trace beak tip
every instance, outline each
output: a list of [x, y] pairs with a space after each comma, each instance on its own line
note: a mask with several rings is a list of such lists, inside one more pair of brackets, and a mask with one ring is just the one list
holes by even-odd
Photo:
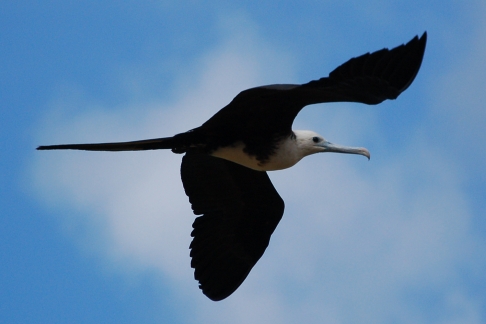
[[370, 157], [370, 152], [366, 149], [363, 148], [362, 151], [362, 155], [366, 157], [367, 157], [367, 158], [369, 162], [371, 155]]

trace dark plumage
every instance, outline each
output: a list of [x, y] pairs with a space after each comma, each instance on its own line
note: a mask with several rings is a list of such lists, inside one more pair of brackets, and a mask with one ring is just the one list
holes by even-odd
[[310, 131], [293, 131], [291, 127], [294, 119], [302, 108], [311, 104], [330, 102], [356, 102], [368, 104], [377, 104], [387, 99], [395, 99], [412, 83], [420, 68], [426, 46], [426, 32], [420, 38], [416, 37], [406, 44], [389, 50], [385, 49], [351, 59], [334, 70], [326, 77], [300, 85], [285, 84], [256, 87], [241, 92], [231, 102], [198, 128], [170, 137], [130, 142], [89, 144], [75, 144], [40, 146], [38, 150], [69, 149], [99, 151], [119, 151], [169, 149], [176, 153], [186, 153], [182, 160], [181, 176], [185, 191], [197, 217], [193, 225], [191, 249], [191, 263], [204, 294], [213, 300], [223, 300], [236, 290], [265, 251], [271, 236], [284, 212], [284, 203], [272, 184], [266, 172], [290, 167], [307, 155], [320, 152], [337, 152], [366, 155], [369, 159], [369, 152], [365, 149], [338, 146], [328, 142], [318, 134]]

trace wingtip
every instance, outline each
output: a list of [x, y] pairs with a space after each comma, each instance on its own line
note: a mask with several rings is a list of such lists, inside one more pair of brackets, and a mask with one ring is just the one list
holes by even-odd
[[423, 56], [425, 51], [427, 40], [427, 31], [423, 31], [425, 32], [419, 37], [418, 35], [413, 38], [409, 43], [415, 42], [418, 43], [418, 48], [422, 55]]
[[424, 31], [424, 32], [420, 38], [419, 39], [420, 44], [421, 42], [421, 48], [422, 46], [424, 51], [425, 49], [425, 48], [427, 40], [427, 31]]
[[406, 44], [405, 46], [411, 45], [415, 43], [418, 48], [422, 52], [426, 51], [425, 50], [427, 39], [427, 31], [424, 31], [422, 35], [421, 36], [417, 35]]
[[405, 91], [412, 83], [415, 79], [421, 67], [425, 53], [426, 44], [427, 40], [427, 31], [425, 31], [420, 37], [417, 35], [404, 46], [407, 48], [412, 58], [410, 60], [410, 70], [411, 72], [408, 78], [408, 81], [403, 84], [399, 89], [398, 95]]

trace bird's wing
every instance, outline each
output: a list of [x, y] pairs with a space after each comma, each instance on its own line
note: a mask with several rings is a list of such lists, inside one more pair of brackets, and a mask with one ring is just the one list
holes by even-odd
[[329, 76], [300, 85], [293, 84], [282, 84], [262, 86], [245, 90], [240, 93], [225, 107], [217, 113], [202, 126], [207, 129], [216, 128], [222, 125], [229, 130], [236, 129], [240, 135], [246, 129], [250, 129], [253, 135], [257, 129], [272, 134], [282, 134], [289, 133], [294, 119], [301, 109], [307, 105], [330, 102], [356, 102], [368, 104], [377, 104], [387, 99], [395, 99], [410, 86], [419, 71], [423, 58], [428, 34], [424, 33], [420, 38], [416, 36], [406, 44], [390, 49], [384, 49], [352, 58], [331, 72]]
[[420, 38], [416, 36], [406, 44], [390, 49], [383, 49], [372, 53], [368, 53], [351, 59], [331, 72], [328, 77], [306, 83], [293, 90], [308, 104], [343, 101], [350, 102], [358, 102], [368, 104], [377, 104], [387, 99], [395, 99], [410, 86], [417, 74], [422, 63], [427, 36], [425, 32]]
[[263, 254], [269, 243], [270, 237], [282, 217], [284, 210], [284, 203], [272, 184], [266, 172], [252, 170], [229, 161], [196, 152], [188, 152], [183, 158], [181, 168], [181, 176], [185, 191], [188, 196], [195, 214], [201, 216], [196, 218], [193, 225], [191, 249], [191, 265], [195, 270], [195, 279], [199, 281], [200, 287], [205, 295], [215, 301], [224, 299], [233, 293], [245, 279], [253, 267]]

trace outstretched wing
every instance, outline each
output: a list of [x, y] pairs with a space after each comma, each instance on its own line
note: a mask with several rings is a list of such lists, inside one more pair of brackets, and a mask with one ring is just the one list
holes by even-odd
[[377, 104], [387, 99], [395, 99], [410, 86], [417, 74], [422, 63], [427, 36], [425, 32], [420, 38], [415, 37], [406, 44], [390, 49], [383, 49], [372, 53], [368, 53], [352, 59], [343, 64], [330, 73], [329, 77], [310, 82], [299, 87], [294, 91], [308, 104], [343, 101], [370, 104]]
[[367, 104], [377, 104], [387, 99], [395, 99], [410, 86], [419, 71], [423, 58], [428, 34], [424, 33], [420, 38], [416, 36], [406, 44], [390, 49], [383, 49], [372, 53], [368, 53], [349, 60], [334, 70], [326, 77], [302, 85], [286, 84], [269, 85], [249, 89], [241, 92], [225, 107], [218, 112], [201, 127], [210, 134], [214, 130], [224, 127], [226, 134], [238, 134], [244, 137], [237, 140], [247, 141], [246, 137], [255, 136], [255, 132], [265, 132], [256, 136], [260, 138], [271, 135], [290, 133], [293, 121], [300, 110], [307, 105], [330, 102], [357, 102]]
[[193, 240], [190, 246], [191, 265], [194, 269], [195, 279], [199, 281], [200, 287], [205, 295], [215, 301], [221, 300], [232, 294], [243, 282], [253, 267], [263, 254], [269, 243], [270, 237], [282, 217], [284, 210], [284, 203], [272, 184], [266, 172], [252, 170], [229, 161], [196, 152], [188, 152], [183, 158], [181, 168], [181, 176], [185, 191], [188, 196], [195, 214], [200, 216], [195, 219], [191, 235]]

